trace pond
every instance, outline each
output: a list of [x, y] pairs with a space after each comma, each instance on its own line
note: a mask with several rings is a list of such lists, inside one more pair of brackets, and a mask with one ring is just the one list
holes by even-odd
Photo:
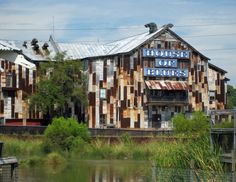
[[70, 182], [78, 181], [79, 182], [123, 182], [136, 182], [136, 181], [140, 182], [153, 181], [152, 178], [150, 168], [151, 170], [151, 163], [147, 162], [139, 161], [128, 161], [124, 160], [124, 161], [90, 160], [84, 161], [74, 161], [66, 165], [60, 166], [42, 166], [28, 167], [20, 166], [18, 171], [19, 177], [19, 181], [26, 182]]
[[231, 173], [225, 174], [208, 173], [203, 171], [186, 170], [182, 169], [160, 168], [153, 167], [151, 162], [144, 161], [112, 160], [113, 161], [105, 160], [87, 160], [83, 161], [72, 161], [66, 165], [50, 166], [40, 166], [28, 167], [20, 166], [18, 171], [19, 177], [19, 182], [142, 182], [165, 181], [230, 181], [234, 181], [233, 177]]

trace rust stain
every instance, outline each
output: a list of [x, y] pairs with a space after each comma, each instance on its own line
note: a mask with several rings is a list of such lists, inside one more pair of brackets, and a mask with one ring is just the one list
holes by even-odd
[[148, 89], [155, 90], [189, 90], [189, 86], [187, 82], [185, 81], [168, 81], [152, 80], [146, 80], [145, 82], [148, 88]]

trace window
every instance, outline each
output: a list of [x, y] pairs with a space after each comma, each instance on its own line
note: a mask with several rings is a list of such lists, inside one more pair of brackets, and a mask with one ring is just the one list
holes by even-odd
[[211, 90], [210, 92], [209, 90], [210, 101], [214, 101], [215, 99], [215, 91]]
[[12, 80], [13, 76], [12, 73], [7, 73], [6, 78], [6, 87], [12, 87], [13, 85], [13, 78]]

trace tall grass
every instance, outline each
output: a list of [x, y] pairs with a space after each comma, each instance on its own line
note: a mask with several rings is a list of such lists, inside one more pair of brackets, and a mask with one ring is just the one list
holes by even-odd
[[[172, 168], [178, 168], [187, 169], [192, 168], [189, 161], [193, 161], [195, 169], [199, 169], [207, 171], [215, 171], [222, 172], [223, 170], [219, 156], [221, 151], [217, 150], [213, 150], [210, 146], [210, 143], [208, 137], [203, 137], [196, 139], [188, 139], [188, 141], [177, 140], [171, 141], [151, 141], [144, 143], [136, 143], [128, 136], [122, 136], [119, 142], [109, 144], [107, 141], [95, 139], [90, 143], [80, 141], [77, 145], [78, 146], [68, 153], [68, 151], [58, 153], [63, 157], [69, 159], [69, 158], [84, 159], [105, 159], [114, 160], [118, 159], [123, 160], [140, 160], [155, 161], [157, 167]], [[27, 139], [22, 140], [15, 137], [11, 137], [1, 136], [0, 138], [4, 143], [4, 150], [3, 152], [4, 156], [16, 155], [19, 160], [29, 164], [33, 164], [42, 162], [47, 163], [51, 160], [46, 160], [50, 155], [43, 150], [44, 147], [43, 138]], [[58, 155], [53, 155], [52, 159], [59, 158]]]
[[43, 140], [40, 138], [27, 138], [29, 139], [23, 138], [25, 139], [20, 138], [17, 136], [0, 136], [0, 140], [4, 142], [3, 151], [3, 156], [16, 156], [20, 158], [21, 158], [34, 155], [40, 156], [44, 155], [42, 148]]

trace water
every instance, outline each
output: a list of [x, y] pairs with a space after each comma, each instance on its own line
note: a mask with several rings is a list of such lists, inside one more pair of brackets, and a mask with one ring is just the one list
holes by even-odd
[[26, 167], [20, 166], [18, 171], [19, 177], [19, 182], [156, 182], [154, 181], [167, 182], [171, 181], [175, 182], [179, 182], [204, 181], [223, 181], [221, 182], [235, 181], [236, 177], [236, 174], [232, 175], [232, 173], [224, 174], [209, 173], [202, 171], [195, 171], [187, 169], [159, 168], [153, 167], [152, 162], [142, 161], [129, 161], [125, 160], [121, 161], [95, 160], [88, 160], [86, 161], [70, 161], [67, 165], [51, 166], [44, 166]]
[[73, 161], [66, 165], [60, 166], [44, 166], [26, 167], [20, 166], [18, 171], [19, 175], [19, 181], [22, 182], [144, 182], [153, 181], [151, 168], [152, 164], [148, 162], [134, 161], [99, 161], [92, 160], [88, 161]]

